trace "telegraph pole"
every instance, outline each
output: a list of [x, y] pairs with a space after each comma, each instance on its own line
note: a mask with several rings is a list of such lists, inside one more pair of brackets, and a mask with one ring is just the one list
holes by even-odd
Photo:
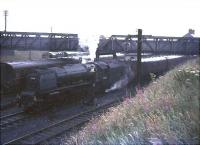
[[7, 26], [7, 21], [8, 11], [6, 10], [4, 10], [5, 23], [5, 31], [4, 29], [5, 33], [7, 29], [6, 30]]
[[141, 82], [141, 72], [142, 74], [141, 65], [141, 58], [142, 44], [142, 29], [138, 29], [138, 36], [137, 51], [137, 86], [140, 90]]

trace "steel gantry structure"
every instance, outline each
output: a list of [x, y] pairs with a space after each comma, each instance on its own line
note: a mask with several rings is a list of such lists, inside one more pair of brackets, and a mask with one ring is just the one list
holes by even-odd
[[74, 34], [58, 33], [48, 33], [28, 32], [8, 32], [0, 31], [0, 48], [6, 50], [6, 49], [11, 50], [41, 50], [60, 51], [77, 50], [79, 45], [79, 41], [78, 34]]
[[[194, 37], [173, 37], [161, 36], [143, 35], [142, 38], [142, 53], [163, 54], [185, 54], [183, 55], [199, 54], [200, 46], [200, 38]], [[115, 57], [116, 53], [136, 53], [137, 51], [137, 35], [112, 35], [111, 37], [107, 38], [103, 38], [99, 39], [99, 43], [96, 52], [96, 56], [97, 58], [101, 55], [113, 54]]]

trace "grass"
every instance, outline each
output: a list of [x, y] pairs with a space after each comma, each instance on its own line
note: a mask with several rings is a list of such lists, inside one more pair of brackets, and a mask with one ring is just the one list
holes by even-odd
[[199, 79], [200, 65], [199, 67], [200, 59], [190, 61], [170, 71], [164, 76], [157, 79], [153, 79], [149, 86], [141, 90], [137, 90], [137, 93], [135, 97], [129, 97], [124, 100], [123, 103], [116, 107], [109, 109], [109, 111], [98, 117], [91, 120], [86, 127], [85, 127], [77, 134], [72, 136], [70, 140], [64, 143], [77, 144], [145, 144], [150, 142], [159, 143], [159, 142], [171, 144], [189, 144], [193, 143], [198, 144], [200, 140], [199, 104], [200, 98], [200, 94], [199, 89], [200, 85]]

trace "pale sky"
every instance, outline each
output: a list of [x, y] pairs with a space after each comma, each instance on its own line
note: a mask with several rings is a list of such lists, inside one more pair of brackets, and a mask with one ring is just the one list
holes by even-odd
[[0, 31], [4, 31], [4, 20], [3, 11], [8, 9], [7, 26], [7, 31], [24, 31], [47, 32], [51, 32], [51, 26], [53, 31], [53, 32], [70, 33], [77, 33], [86, 43], [92, 41], [97, 41], [99, 35], [109, 36], [113, 34], [136, 34], [136, 30], [139, 28], [143, 29], [143, 34], [151, 35], [170, 36], [182, 36], [187, 33], [189, 28], [196, 30], [194, 35], [200, 37], [200, 0], [0, 0]]

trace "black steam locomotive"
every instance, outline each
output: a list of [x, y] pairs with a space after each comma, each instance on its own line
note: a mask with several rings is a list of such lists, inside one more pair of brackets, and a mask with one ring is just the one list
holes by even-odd
[[123, 62], [117, 61], [111, 60], [113, 61], [107, 62], [99, 61], [82, 64], [68, 64], [63, 66], [51, 67], [44, 69], [36, 69], [27, 75], [25, 84], [26, 88], [22, 91], [20, 96], [18, 97], [19, 103], [24, 109], [36, 108], [45, 102], [45, 104], [50, 104], [56, 101], [67, 101], [75, 98], [71, 98], [77, 95], [73, 94], [81, 94], [79, 100], [86, 99], [90, 96], [92, 100], [95, 94], [99, 92], [104, 92], [106, 88], [108, 88], [118, 80], [123, 77], [124, 74], [127, 67]]

